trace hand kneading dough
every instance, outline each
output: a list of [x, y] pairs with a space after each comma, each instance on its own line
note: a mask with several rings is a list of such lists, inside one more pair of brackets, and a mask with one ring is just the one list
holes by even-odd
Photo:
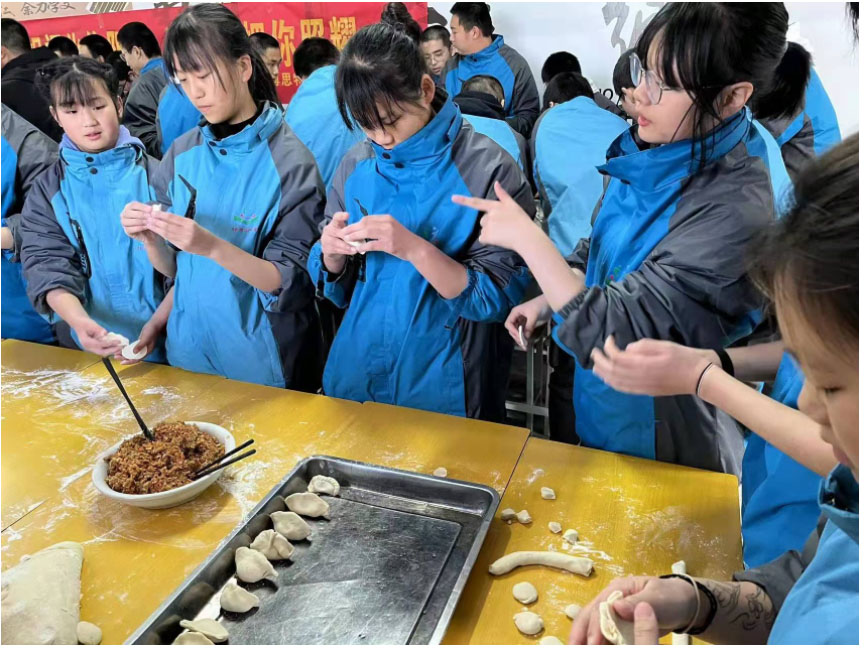
[[239, 547], [235, 553], [235, 560], [237, 576], [241, 580], [248, 583], [253, 583], [258, 582], [264, 579], [273, 580], [277, 578], [277, 572], [265, 556], [259, 551], [245, 547]]
[[444, 467], [438, 467], [433, 471], [433, 475], [437, 477], [443, 478], [447, 477], [448, 473], [447, 469]]
[[307, 492], [308, 493], [296, 493], [288, 496], [285, 501], [290, 511], [306, 517], [315, 518], [322, 517], [329, 519], [329, 505], [316, 494]]
[[200, 619], [195, 621], [181, 620], [180, 625], [187, 630], [203, 634], [210, 640], [214, 642], [221, 643], [227, 641], [229, 636], [228, 632], [218, 621], [211, 619]]
[[237, 613], [244, 613], [248, 612], [255, 607], [259, 607], [260, 601], [256, 595], [239, 586], [235, 580], [231, 579], [222, 590], [220, 597], [220, 604], [221, 608], [227, 611]]
[[515, 599], [522, 604], [529, 604], [535, 602], [538, 598], [538, 594], [536, 589], [530, 582], [520, 582], [513, 587], [512, 592]]
[[556, 637], [552, 635], [548, 635], [543, 638], [539, 643], [541, 645], [563, 645], [563, 642]]
[[518, 567], [532, 565], [541, 565], [565, 570], [588, 577], [593, 570], [593, 561], [587, 558], [570, 556], [562, 553], [547, 551], [518, 551], [503, 556], [490, 565], [489, 572], [494, 575], [501, 575], [509, 572]]
[[556, 498], [555, 492], [553, 489], [546, 487], [541, 487], [541, 498], [548, 500], [555, 500]]
[[580, 612], [582, 608], [579, 604], [570, 604], [565, 608], [564, 612], [568, 618], [574, 620]]
[[329, 477], [320, 475], [316, 475], [311, 480], [307, 488], [308, 492], [328, 495], [333, 496], [338, 496], [340, 491], [340, 486], [336, 479]]
[[270, 560], [283, 560], [290, 559], [294, 553], [294, 548], [286, 538], [275, 530], [268, 529], [261, 532], [254, 540], [251, 544], [249, 548], [259, 551], [263, 554]]
[[502, 511], [500, 516], [502, 520], [507, 521], [511, 521], [517, 518], [517, 514], [512, 508], [507, 508]]
[[528, 524], [532, 522], [532, 518], [528, 511], [524, 509], [519, 512], [516, 517], [518, 521], [523, 524]]
[[98, 645], [102, 639], [102, 632], [99, 627], [91, 623], [82, 621], [77, 625], [77, 631], [78, 643], [84, 645]]
[[611, 605], [616, 601], [623, 598], [623, 593], [620, 591], [613, 591], [606, 601], [602, 601], [599, 606], [599, 618], [600, 628], [605, 638], [614, 645], [634, 645], [634, 623], [619, 618]]
[[307, 539], [311, 534], [311, 528], [297, 513], [291, 512], [275, 512], [270, 515], [276, 531], [291, 541], [299, 541]]
[[2, 574], [2, 592], [0, 596], [0, 615], [2, 619], [2, 644], [76, 644], [80, 610], [81, 574], [84, 550], [80, 544], [73, 542], [61, 542], [37, 553]]
[[183, 631], [175, 640], [171, 645], [215, 645], [206, 636], [198, 632]]
[[514, 615], [514, 622], [520, 632], [527, 635], [534, 635], [543, 631], [544, 625], [542, 618], [533, 612], [525, 611]]

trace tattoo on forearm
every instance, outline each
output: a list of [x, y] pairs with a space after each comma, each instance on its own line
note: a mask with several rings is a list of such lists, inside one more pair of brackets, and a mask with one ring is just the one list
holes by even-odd
[[748, 584], [744, 591], [743, 584], [737, 582], [727, 583], [712, 582], [707, 584], [718, 602], [718, 614], [720, 618], [738, 629], [747, 633], [754, 631], [767, 632], [772, 628], [776, 615], [776, 611], [771, 600], [763, 588]]

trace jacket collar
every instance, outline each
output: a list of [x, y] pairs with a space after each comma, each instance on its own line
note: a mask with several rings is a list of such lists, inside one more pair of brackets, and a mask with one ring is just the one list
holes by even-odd
[[[617, 137], [607, 151], [607, 162], [597, 168], [601, 173], [617, 178], [644, 190], [652, 191], [671, 184], [680, 182], [698, 171], [700, 147], [695, 145], [693, 155], [693, 139], [687, 139], [642, 150], [638, 147], [636, 126]], [[728, 154], [748, 133], [750, 124], [744, 109], [721, 124], [704, 139], [704, 149], [709, 151], [708, 162], [716, 160]]]
[[850, 469], [840, 464], [821, 482], [818, 501], [822, 510], [833, 523], [859, 544], [859, 486]]
[[473, 63], [483, 63], [488, 61], [494, 57], [499, 49], [505, 44], [503, 36], [494, 34], [492, 43], [490, 45], [476, 53], [464, 56], [465, 59]]
[[118, 140], [113, 148], [99, 153], [92, 153], [81, 151], [65, 133], [60, 142], [60, 156], [70, 169], [76, 170], [91, 167], [103, 167], [107, 169], [112, 167], [123, 166], [131, 162], [139, 160], [145, 153], [145, 148], [142, 142], [137, 138], [133, 137], [125, 126], [121, 126], [119, 131]]
[[151, 70], [158, 68], [156, 67], [164, 68], [163, 61], [162, 57], [157, 57], [148, 61], [148, 62], [142, 69], [139, 76], [142, 76]]
[[206, 123], [200, 127], [204, 138], [210, 147], [217, 149], [225, 149], [232, 153], [246, 152], [254, 149], [260, 142], [268, 141], [273, 134], [281, 125], [283, 118], [282, 109], [271, 103], [267, 103], [258, 118], [252, 123], [239, 132], [219, 140], [215, 138], [211, 127]]
[[462, 114], [467, 115], [472, 115], [494, 119], [503, 120], [506, 118], [506, 113], [494, 96], [484, 92], [468, 91], [463, 91], [453, 99], [460, 109]]
[[57, 60], [56, 56], [51, 50], [46, 47], [40, 47], [21, 54], [7, 63], [2, 72], [2, 80], [5, 81], [15, 79], [22, 80], [26, 80], [32, 83], [35, 82], [35, 78], [36, 70], [48, 62]]

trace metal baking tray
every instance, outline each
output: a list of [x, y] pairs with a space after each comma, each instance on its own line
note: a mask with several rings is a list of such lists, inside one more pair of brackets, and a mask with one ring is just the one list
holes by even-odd
[[[180, 619], [218, 618], [228, 630], [230, 644], [437, 644], [441, 641], [499, 503], [499, 494], [490, 487], [324, 456], [314, 456], [301, 461], [128, 640], [127, 644], [170, 644], [181, 631]], [[259, 532], [272, 527], [269, 513], [288, 510], [281, 498], [305, 490], [310, 479], [317, 474], [335, 478], [342, 486], [338, 497], [321, 496], [330, 504], [330, 520], [307, 520], [314, 531], [310, 541], [295, 542], [294, 560], [273, 562], [279, 575], [277, 586], [265, 582], [246, 586], [261, 599], [261, 606], [243, 615], [224, 612], [219, 607], [219, 592], [234, 573], [234, 552], [237, 547], [248, 546]]]

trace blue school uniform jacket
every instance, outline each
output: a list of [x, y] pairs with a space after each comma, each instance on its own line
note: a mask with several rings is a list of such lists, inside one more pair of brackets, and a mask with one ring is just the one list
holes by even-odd
[[750, 332], [761, 318], [762, 300], [746, 275], [746, 249], [757, 230], [773, 220], [773, 191], [767, 166], [766, 147], [743, 110], [718, 127], [706, 140], [716, 140], [701, 171], [690, 140], [640, 150], [630, 130], [615, 139], [600, 170], [609, 180], [595, 217], [590, 239], [582, 239], [569, 262], [586, 274], [586, 288], [558, 313], [554, 337], [576, 360], [574, 394], [577, 434], [586, 446], [719, 471], [738, 474], [743, 452], [742, 434], [728, 417], [694, 396], [651, 397], [623, 394], [609, 388], [591, 372], [590, 352], [613, 334], [619, 347], [642, 338], [667, 339], [690, 346], [706, 348], [725, 347]]
[[[164, 297], [164, 279], [151, 265], [143, 244], [127, 236], [121, 225], [120, 214], [128, 202], [149, 202], [156, 197], [148, 185], [157, 163], [146, 155], [142, 142], [131, 136], [125, 127], [121, 127], [116, 147], [101, 153], [82, 152], [64, 135], [60, 147], [60, 159], [37, 179], [26, 200], [20, 223], [22, 264], [29, 297], [38, 311], [55, 321], [56, 316], [46, 302], [47, 293], [60, 287], [77, 297], [90, 317], [107, 330], [135, 340]], [[146, 361], [164, 361], [164, 350], [158, 344]], [[79, 344], [78, 336], [72, 329], [73, 340]]]
[[527, 144], [526, 139], [512, 128], [503, 120], [464, 114], [464, 119], [470, 123], [477, 133], [487, 136], [506, 151], [517, 163], [521, 171], [527, 172]]
[[[589, 97], [579, 97], [544, 111], [534, 128], [530, 145], [532, 156], [533, 173], [544, 213], [548, 218], [549, 235], [564, 256], [573, 251], [579, 239], [589, 236], [593, 211], [603, 191], [603, 178], [597, 167], [605, 163], [607, 151], [614, 139], [628, 128], [628, 124], [618, 116], [601, 108]], [[565, 208], [557, 209], [561, 200], [568, 193]]]
[[460, 416], [499, 419], [504, 412], [505, 387], [513, 344], [503, 336], [505, 317], [522, 298], [529, 279], [527, 268], [517, 254], [478, 242], [480, 213], [451, 202], [452, 194], [492, 197], [496, 180], [528, 211], [534, 203], [528, 183], [514, 161], [499, 147], [465, 123], [457, 106], [439, 89], [434, 106], [438, 112], [422, 130], [390, 151], [367, 141], [353, 148], [339, 167], [328, 199], [327, 216], [347, 210], [351, 224], [368, 214], [387, 214], [465, 266], [468, 285], [455, 299], [444, 299], [410, 263], [380, 251], [349, 257], [341, 275], [332, 277], [323, 266], [320, 242], [313, 248], [308, 266], [319, 293], [346, 311], [329, 355], [323, 380], [325, 394], [358, 401], [377, 401]]
[[[57, 143], [44, 134], [4, 104], [2, 110], [2, 135], [0, 139], [2, 171], [2, 226], [13, 230], [13, 237], [17, 232], [17, 220], [26, 196], [37, 177], [57, 160]], [[0, 337], [47, 343], [53, 342], [55, 338], [51, 325], [35, 311], [27, 296], [20, 261], [14, 249], [3, 250], [0, 307]]]
[[156, 120], [157, 134], [161, 158], [166, 153], [175, 139], [198, 125], [202, 118], [202, 115], [179, 86], [168, 82], [163, 89], [159, 98]]
[[321, 174], [326, 190], [330, 188], [333, 177], [338, 165], [348, 151], [356, 144], [366, 138], [363, 132], [358, 126], [350, 130], [342, 118], [338, 106], [335, 88], [336, 64], [319, 68], [310, 74], [303, 82], [286, 109], [285, 118], [295, 134], [312, 153]]
[[449, 60], [443, 71], [447, 93], [453, 97], [460, 93], [463, 83], [474, 76], [481, 75], [493, 76], [499, 80], [505, 92], [505, 108], [508, 123], [523, 136], [528, 138], [539, 113], [540, 100], [534, 78], [527, 62], [517, 51], [505, 44], [503, 37], [494, 34], [493, 43], [476, 54], [468, 55], [456, 55]]
[[255, 121], [239, 132], [218, 141], [208, 125], [191, 130], [176, 140], [162, 161], [154, 185], [165, 210], [178, 215], [190, 214], [200, 226], [247, 252], [276, 264], [281, 276], [281, 284], [272, 294], [258, 290], [210, 259], [181, 251], [177, 252], [173, 307], [168, 321], [166, 349], [169, 363], [196, 372], [222, 375], [235, 380], [312, 391], [318, 388], [321, 365], [321, 333], [314, 305], [314, 290], [305, 269], [310, 247], [318, 236], [317, 226], [324, 208], [324, 191], [312, 156], [284, 122], [281, 108], [268, 103]]

